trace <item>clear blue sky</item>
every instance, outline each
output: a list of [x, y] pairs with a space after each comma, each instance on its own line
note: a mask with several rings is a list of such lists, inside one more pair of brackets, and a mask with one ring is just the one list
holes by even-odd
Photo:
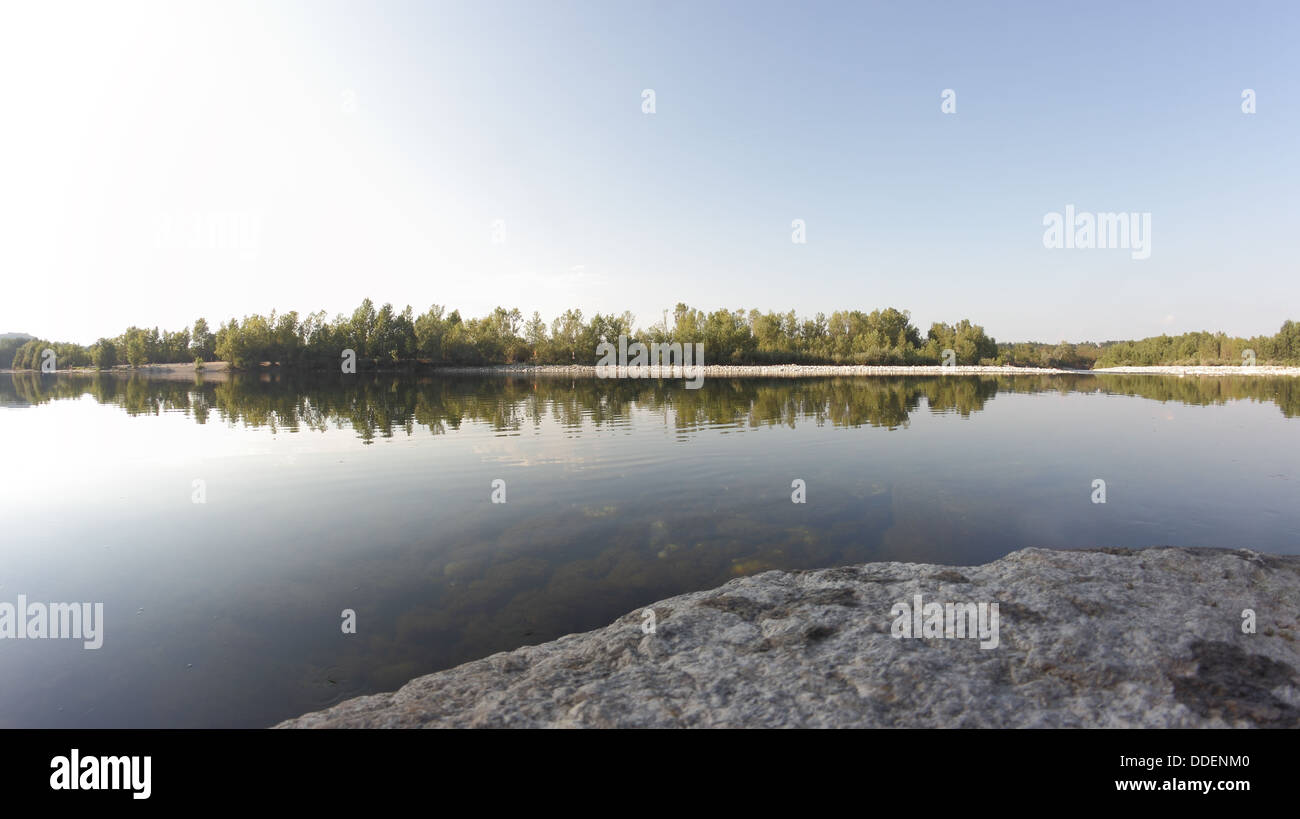
[[[18, 183], [0, 194], [0, 263], [6, 271], [0, 327], [86, 343], [132, 324], [177, 328], [202, 314], [212, 321], [272, 309], [348, 311], [364, 296], [423, 309], [435, 301], [478, 315], [501, 303], [550, 318], [564, 308], [634, 312], [643, 326], [680, 300], [700, 308], [794, 309], [801, 314], [893, 306], [910, 310], [917, 324], [971, 317], [1000, 340], [1100, 340], [1209, 329], [1244, 335], [1275, 332], [1284, 318], [1300, 318], [1300, 167], [1300, 5], [1293, 3], [629, 3], [223, 3], [5, 8], [0, 67], [12, 82], [13, 141], [0, 170]], [[1151, 212], [1151, 257], [1136, 261], [1127, 250], [1050, 250], [1042, 245], [1044, 215], [1071, 205], [1088, 212]], [[256, 223], [255, 241], [234, 251], [155, 230], [159, 213], [180, 221], [248, 216]], [[941, 114], [941, 90], [957, 93], [957, 114]], [[807, 244], [790, 242], [792, 219], [807, 223]], [[1241, 93], [1254, 88], [1258, 113], [1242, 114]], [[656, 113], [643, 114], [641, 91], [655, 90]], [[505, 244], [490, 242], [496, 219], [505, 222]]]

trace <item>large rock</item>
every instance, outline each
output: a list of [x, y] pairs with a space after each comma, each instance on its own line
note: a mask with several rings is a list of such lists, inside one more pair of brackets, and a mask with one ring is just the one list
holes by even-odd
[[[414, 680], [395, 693], [365, 696], [283, 723], [279, 727], [770, 727], [1057, 727], [1191, 727], [1300, 727], [1300, 656], [1296, 644], [1300, 585], [1300, 558], [1243, 551], [1155, 548], [1144, 550], [1059, 551], [1028, 548], [978, 568], [886, 562], [806, 572], [772, 571], [655, 603], [656, 632], [643, 634], [643, 608], [601, 629], [495, 655]], [[892, 607], [921, 594], [925, 602], [999, 603], [999, 645], [982, 649], [978, 638], [894, 638]], [[1243, 633], [1243, 609], [1256, 612], [1256, 634]]]

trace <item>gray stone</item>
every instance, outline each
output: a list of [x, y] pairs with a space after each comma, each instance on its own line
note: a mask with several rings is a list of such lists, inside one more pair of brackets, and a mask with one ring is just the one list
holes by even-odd
[[[397, 692], [360, 697], [284, 723], [283, 727], [1300, 727], [1300, 655], [1296, 643], [1300, 610], [1300, 557], [1208, 549], [1156, 548], [1063, 551], [1027, 548], [980, 567], [885, 563], [800, 572], [772, 571], [655, 603], [657, 633], [643, 634], [641, 608], [605, 628], [495, 655], [413, 680]], [[978, 638], [899, 638], [892, 635], [894, 603], [911, 603], [917, 593], [928, 603], [999, 603], [999, 646], [981, 649]], [[1243, 609], [1256, 611], [1256, 634], [1243, 633]]]

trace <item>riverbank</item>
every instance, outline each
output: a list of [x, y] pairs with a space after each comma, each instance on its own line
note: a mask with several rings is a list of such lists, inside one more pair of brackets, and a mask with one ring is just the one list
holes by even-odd
[[[606, 627], [503, 653], [415, 679], [395, 692], [361, 697], [281, 723], [282, 728], [379, 727], [1300, 727], [1300, 558], [1237, 550], [1154, 548], [1142, 550], [1021, 550], [983, 566], [963, 567], [891, 562], [800, 572], [773, 571], [732, 581], [715, 589], [676, 596], [631, 612]], [[895, 637], [897, 603], [913, 604], [919, 594], [925, 603], [998, 603], [996, 639]], [[1254, 633], [1242, 633], [1245, 609], [1255, 612]], [[654, 633], [647, 633], [647, 610], [654, 611]]]
[[[889, 366], [854, 365], [705, 365], [684, 368], [648, 367], [649, 377], [693, 378], [701, 375], [707, 378], [772, 377], [906, 376], [911, 375], [1037, 375], [1140, 374], [1214, 376], [1243, 375], [1266, 376], [1300, 376], [1300, 367], [1266, 366], [1243, 367], [1237, 366], [1171, 366], [1117, 367], [1088, 370], [984, 365], [954, 366], [907, 365]], [[435, 372], [457, 374], [493, 374], [556, 375], [597, 377], [599, 368], [591, 365], [496, 365], [477, 367], [441, 367]], [[617, 377], [627, 377], [627, 369], [616, 369]]]
[[1083, 371], [1042, 368], [990, 366], [955, 366], [951, 367], [919, 365], [879, 366], [857, 365], [705, 365], [681, 367], [647, 367], [642, 370], [616, 367], [603, 368], [592, 365], [500, 365], [476, 367], [441, 367], [436, 372], [458, 374], [493, 374], [552, 375], [616, 378], [636, 377], [651, 378], [698, 378], [882, 376], [917, 375], [1031, 375], [1079, 373]]
[[[1008, 366], [951, 366], [908, 365], [890, 366], [849, 365], [792, 365], [706, 365], [682, 368], [658, 367], [647, 368], [648, 378], [714, 378], [775, 377], [805, 378], [859, 376], [974, 375], [1034, 375], [1149, 374], [1179, 376], [1300, 376], [1300, 367], [1280, 366], [1133, 366], [1080, 370]], [[582, 377], [628, 377], [627, 369], [605, 370], [592, 365], [520, 365], [507, 365], [427, 367], [407, 370], [382, 370], [377, 372], [409, 372], [419, 375], [510, 375]], [[104, 371], [88, 368], [59, 371], [64, 373], [89, 374], [104, 372], [116, 375], [138, 374], [153, 378], [193, 378], [197, 376], [214, 380], [226, 379], [233, 372], [225, 361], [206, 362], [202, 370], [197, 370], [193, 363], [156, 364], [133, 368], [120, 366]], [[291, 369], [267, 368], [245, 372], [249, 374], [265, 374], [296, 371]], [[0, 374], [35, 371], [0, 370]]]
[[[198, 369], [193, 362], [158, 364], [151, 364], [134, 368], [124, 365], [119, 365], [109, 369], [102, 370], [94, 367], [76, 368], [58, 370], [56, 374], [91, 375], [104, 374], [127, 377], [139, 375], [154, 379], [179, 379], [192, 380], [198, 376], [207, 380], [220, 381], [230, 378], [231, 371], [227, 362], [223, 361], [204, 362], [202, 369]], [[0, 374], [17, 374], [26, 373], [36, 375], [41, 374], [34, 370], [0, 370]]]
[[1085, 372], [1100, 374], [1154, 374], [1188, 376], [1300, 376], [1300, 367], [1282, 366], [1170, 366], [1125, 366], [1093, 369]]

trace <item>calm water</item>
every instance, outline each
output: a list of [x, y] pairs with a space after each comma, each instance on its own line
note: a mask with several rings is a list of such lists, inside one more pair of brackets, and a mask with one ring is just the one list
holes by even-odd
[[[1078, 547], [1177, 544], [1300, 553], [1300, 379], [1104, 376], [710, 380], [698, 391], [675, 382], [341, 376], [318, 381], [251, 378], [225, 383], [0, 374], [0, 601], [103, 602], [104, 648], [89, 652], [72, 640], [0, 640], [0, 726], [262, 726], [363, 693], [395, 689], [412, 677], [503, 650], [597, 627], [648, 602], [772, 568], [811, 568], [878, 559], [979, 564], [1026, 546]], [[340, 632], [343, 609], [356, 610], [358, 634]], [[807, 504], [790, 502], [794, 479], [807, 481]], [[1090, 502], [1097, 478], [1106, 480], [1107, 504]], [[490, 502], [495, 479], [505, 480], [506, 504]], [[193, 503], [195, 479], [206, 482], [206, 503]]]

